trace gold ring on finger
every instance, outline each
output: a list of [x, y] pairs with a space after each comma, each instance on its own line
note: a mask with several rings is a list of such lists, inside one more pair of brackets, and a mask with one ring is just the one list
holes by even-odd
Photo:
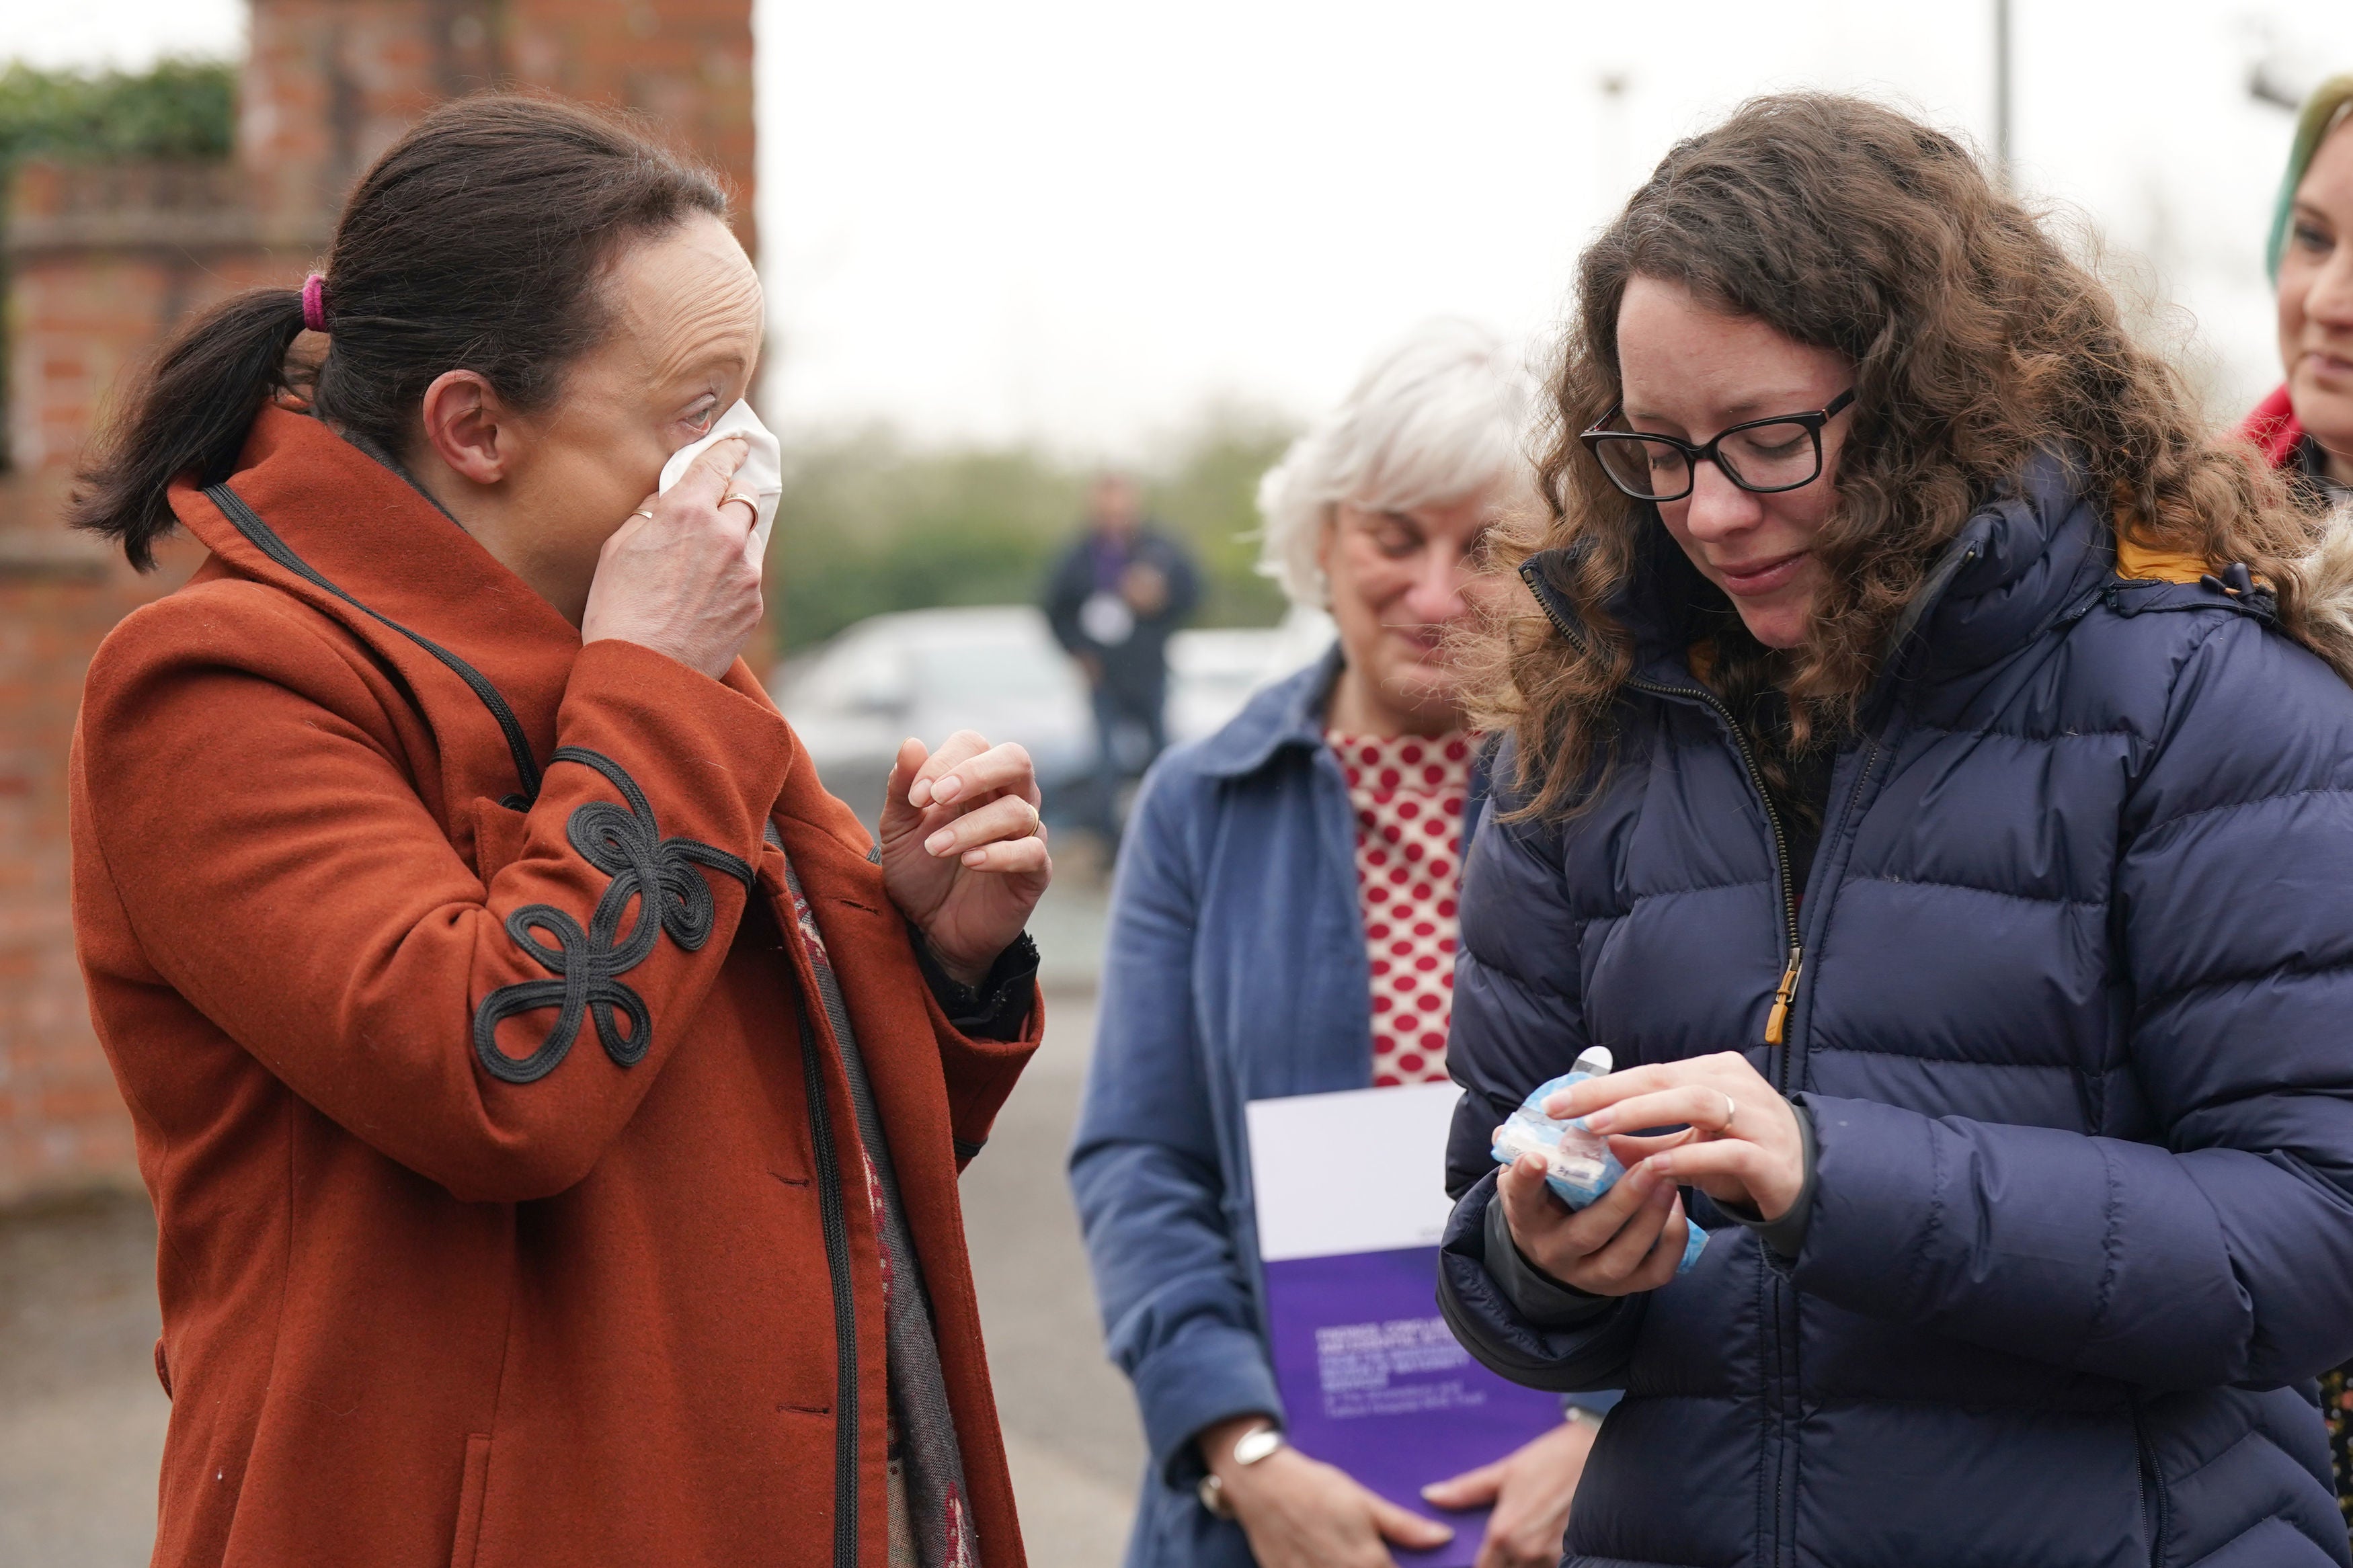
[[1726, 1091], [1719, 1090], [1725, 1100], [1726, 1109], [1721, 1124], [1718, 1130], [1719, 1133], [1730, 1133], [1736, 1117], [1738, 1107], [1737, 1101]]

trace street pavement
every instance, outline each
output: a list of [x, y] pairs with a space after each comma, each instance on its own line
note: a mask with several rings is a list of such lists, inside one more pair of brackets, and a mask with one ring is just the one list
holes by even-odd
[[153, 1220], [143, 1195], [104, 1194], [0, 1215], [0, 1563], [35, 1568], [132, 1568], [147, 1561], [152, 1544], [158, 1466], [168, 1405], [155, 1376], [152, 1354], [156, 1330]]
[[[1058, 886], [1034, 926], [1047, 958], [1048, 1026], [1045, 1044], [1000, 1116], [987, 1146], [962, 1180], [967, 1226], [993, 1372], [1030, 1562], [1039, 1568], [1111, 1568], [1120, 1561], [1144, 1447], [1125, 1381], [1102, 1358], [1100, 1328], [1061, 1167], [1093, 1032], [1093, 980], [1101, 939], [1102, 891], [1086, 878]], [[156, 1476], [168, 1404], [155, 1379], [154, 1221], [142, 1196], [108, 1194], [0, 1215], [0, 1566], [32, 1568], [134, 1568], [149, 1558]]]
[[1127, 1382], [1102, 1355], [1100, 1325], [1062, 1168], [1093, 1027], [1093, 998], [1089, 993], [1050, 993], [1046, 1041], [999, 1117], [987, 1145], [962, 1179], [963, 1198], [984, 1327], [1029, 1561], [1039, 1568], [1113, 1568], [1119, 1563], [1144, 1459], [1143, 1441]]

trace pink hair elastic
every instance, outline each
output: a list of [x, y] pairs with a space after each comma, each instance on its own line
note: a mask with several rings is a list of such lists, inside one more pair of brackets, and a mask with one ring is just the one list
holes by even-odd
[[322, 275], [314, 272], [307, 277], [300, 290], [304, 327], [311, 331], [323, 332], [327, 331], [326, 315], [325, 280]]

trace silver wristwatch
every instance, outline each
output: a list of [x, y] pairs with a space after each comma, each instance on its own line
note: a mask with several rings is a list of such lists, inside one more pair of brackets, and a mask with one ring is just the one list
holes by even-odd
[[[1270, 1423], [1254, 1427], [1236, 1440], [1229, 1455], [1234, 1463], [1244, 1466], [1254, 1465], [1287, 1445], [1282, 1430]], [[1221, 1479], [1213, 1471], [1204, 1475], [1196, 1489], [1202, 1508], [1219, 1520], [1231, 1521], [1237, 1517], [1230, 1502], [1225, 1496]]]

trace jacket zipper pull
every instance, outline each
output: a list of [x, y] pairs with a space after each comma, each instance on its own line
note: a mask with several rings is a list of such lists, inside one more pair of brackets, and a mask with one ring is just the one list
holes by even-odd
[[1778, 984], [1773, 1006], [1768, 1016], [1765, 1035], [1765, 1043], [1769, 1046], [1781, 1046], [1784, 1042], [1788, 1017], [1802, 967], [1802, 947], [1793, 945], [1789, 952], [1788, 962]]

